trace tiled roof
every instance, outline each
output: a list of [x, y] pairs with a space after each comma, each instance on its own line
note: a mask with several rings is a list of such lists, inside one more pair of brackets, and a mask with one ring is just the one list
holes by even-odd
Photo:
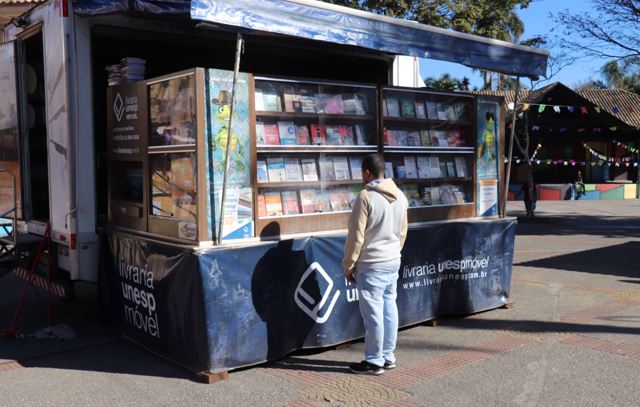
[[629, 125], [636, 127], [640, 127], [640, 95], [635, 94], [624, 90], [596, 89], [590, 89], [577, 91], [578, 94], [594, 103]]

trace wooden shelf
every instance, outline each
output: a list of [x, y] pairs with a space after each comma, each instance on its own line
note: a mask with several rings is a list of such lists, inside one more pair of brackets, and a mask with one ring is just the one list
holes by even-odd
[[257, 183], [257, 187], [261, 189], [268, 188], [276, 188], [299, 187], [318, 187], [342, 185], [347, 185], [362, 184], [362, 180], [355, 180], [351, 179], [349, 180], [343, 180], [311, 181], [289, 182], [279, 182]]
[[373, 145], [257, 145], [256, 148], [257, 153], [370, 153], [377, 152], [377, 146]]
[[319, 113], [291, 112], [256, 111], [256, 117], [268, 117], [292, 119], [322, 120], [339, 120], [362, 121], [370, 121], [375, 119], [374, 115], [364, 114], [341, 114]]
[[473, 202], [465, 202], [463, 203], [457, 203], [443, 204], [429, 205], [415, 206], [411, 206], [407, 209], [411, 210], [415, 210], [427, 208], [451, 207], [457, 206], [472, 205], [473, 205]]
[[445, 146], [394, 146], [384, 145], [384, 153], [395, 153], [420, 152], [444, 154], [474, 154], [474, 147], [460, 146], [453, 147]]
[[435, 125], [458, 126], [470, 126], [471, 122], [467, 120], [452, 120], [430, 119], [424, 119], [404, 117], [384, 117], [383, 119], [385, 123], [387, 122], [404, 123], [427, 124]]
[[473, 181], [473, 177], [454, 177], [456, 178], [449, 177], [444, 178], [394, 178], [394, 182], [401, 184], [416, 183], [429, 183], [433, 182], [442, 183], [451, 182], [451, 183], [464, 181], [463, 182]]

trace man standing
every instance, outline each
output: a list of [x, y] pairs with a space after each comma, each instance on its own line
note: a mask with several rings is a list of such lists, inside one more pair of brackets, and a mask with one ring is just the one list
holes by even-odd
[[365, 328], [365, 361], [349, 365], [353, 373], [378, 375], [395, 367], [395, 351], [398, 327], [398, 314], [396, 302], [396, 289], [402, 249], [407, 232], [407, 199], [392, 180], [384, 178], [384, 161], [381, 155], [372, 154], [365, 157], [362, 164], [362, 175], [365, 186], [355, 201], [350, 218], [343, 262], [345, 277], [349, 282], [355, 282], [359, 292], [359, 305]]

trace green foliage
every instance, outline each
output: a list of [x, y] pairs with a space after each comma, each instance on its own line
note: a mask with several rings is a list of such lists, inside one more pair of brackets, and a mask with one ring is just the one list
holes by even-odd
[[616, 60], [606, 63], [603, 67], [601, 71], [608, 88], [626, 90], [640, 95], [640, 57], [631, 57], [620, 61]]
[[445, 73], [441, 76], [437, 78], [433, 77], [428, 77], [424, 79], [425, 83], [427, 87], [433, 88], [441, 90], [454, 91], [462, 91], [460, 90], [468, 91], [469, 89], [470, 83], [469, 79], [465, 77], [461, 80], [456, 78], [451, 77], [450, 74]]

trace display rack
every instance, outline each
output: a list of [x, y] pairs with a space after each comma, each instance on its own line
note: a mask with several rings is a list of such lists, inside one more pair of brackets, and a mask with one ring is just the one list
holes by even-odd
[[385, 159], [385, 176], [393, 178], [405, 194], [409, 202], [409, 222], [414, 222], [469, 217], [475, 216], [475, 204], [474, 115], [475, 109], [473, 96], [394, 87], [382, 87], [381, 92], [382, 115], [381, 119], [383, 152]]
[[253, 184], [255, 188], [256, 236], [270, 236], [338, 229], [343, 229], [347, 223], [352, 204], [361, 188], [361, 164], [363, 155], [378, 152], [377, 91], [376, 86], [360, 85], [331, 82], [316, 82], [275, 78], [256, 77], [254, 87], [255, 132], [256, 158]]

